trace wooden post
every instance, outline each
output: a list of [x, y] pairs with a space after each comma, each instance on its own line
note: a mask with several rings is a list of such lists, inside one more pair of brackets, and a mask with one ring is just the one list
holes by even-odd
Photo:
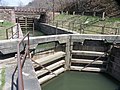
[[53, 0], [53, 21], [54, 23], [55, 15], [55, 9], [54, 11], [55, 5], [55, 1]]
[[82, 12], [82, 17], [84, 14], [84, 12]]
[[74, 21], [72, 24], [72, 29], [74, 32]]
[[70, 30], [70, 21], [68, 25], [68, 30]]
[[82, 25], [80, 23], [80, 34], [82, 34]]
[[63, 27], [63, 20], [62, 22], [62, 29]]
[[19, 34], [19, 26], [17, 22], [17, 27], [18, 39], [20, 37]]
[[102, 16], [102, 20], [105, 20], [105, 12], [103, 12]]
[[57, 33], [58, 29], [57, 31], [58, 26], [58, 22], [57, 20], [56, 27], [55, 33], [57, 36]]
[[64, 13], [62, 10], [61, 12], [62, 16]]
[[101, 34], [104, 34], [105, 24], [103, 27], [102, 25], [102, 29]]
[[6, 29], [6, 37], [8, 40], [8, 29]]
[[75, 11], [74, 10], [73, 15], [75, 15]]
[[68, 11], [66, 11], [66, 15], [68, 15]]
[[27, 17], [25, 17], [25, 22], [26, 32], [27, 34]]
[[35, 32], [34, 28], [35, 30], [34, 25], [34, 21], [33, 23], [33, 37], [35, 33], [34, 32]]
[[117, 27], [115, 30], [115, 35], [117, 35], [118, 31]]
[[94, 12], [93, 14], [94, 18], [96, 16], [96, 12]]
[[71, 37], [70, 39], [71, 36], [68, 36], [66, 43], [66, 50], [65, 63], [65, 68], [66, 70], [70, 70], [70, 65], [71, 55], [70, 52], [71, 54], [70, 47], [70, 43], [71, 39], [70, 41]]
[[11, 27], [12, 38], [13, 40], [13, 27]]
[[118, 35], [120, 35], [120, 29], [118, 27]]

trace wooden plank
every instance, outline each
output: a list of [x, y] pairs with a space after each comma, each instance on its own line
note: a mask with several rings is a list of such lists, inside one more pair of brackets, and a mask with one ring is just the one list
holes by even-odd
[[55, 74], [50, 74], [43, 77], [39, 79], [39, 83], [42, 84], [47, 81], [53, 78], [61, 73], [65, 71], [65, 69], [63, 67], [53, 72]]
[[71, 66], [71, 70], [75, 70], [82, 71], [80, 70], [85, 71], [98, 72], [103, 72], [107, 70], [105, 68], [101, 68], [91, 67], [86, 67], [86, 68], [78, 66]]
[[48, 56], [35, 60], [35, 61], [40, 64], [43, 65], [53, 61], [61, 58], [65, 56], [65, 52], [60, 51], [58, 52], [53, 53], [55, 54], [49, 55]]
[[[46, 67], [46, 69], [42, 69], [38, 71], [36, 71], [36, 75], [39, 76], [40, 76], [50, 71], [48, 71], [49, 69], [51, 71], [52, 70], [57, 68], [63, 65], [64, 65], [65, 61], [66, 60], [62, 60], [58, 62], [53, 64]], [[48, 70], [46, 70], [47, 68]], [[35, 67], [36, 67], [36, 66], [35, 65]]]
[[72, 59], [71, 62], [73, 63], [77, 63], [88, 64], [92, 62], [94, 63], [91, 64], [102, 64], [106, 63], [106, 61], [98, 60], [97, 60], [94, 62], [93, 61], [95, 60], [83, 59]]
[[104, 54], [106, 53], [102, 52], [90, 51], [82, 51], [72, 50], [72, 54], [74, 55], [78, 55], [89, 56], [100, 56], [104, 57], [105, 55]]

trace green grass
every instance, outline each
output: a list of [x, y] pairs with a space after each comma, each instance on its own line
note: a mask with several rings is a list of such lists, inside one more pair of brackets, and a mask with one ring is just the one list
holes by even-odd
[[55, 17], [55, 21], [60, 20], [65, 20], [73, 17], [77, 15], [72, 15], [60, 14], [61, 15], [58, 15]]
[[2, 24], [1, 22], [0, 25], [0, 40], [6, 39], [6, 28], [8, 28], [13, 25], [14, 25], [14, 23], [6, 21]]
[[6, 34], [4, 33], [6, 33], [4, 29], [2, 30], [0, 30], [0, 40], [2, 40], [6, 38]]
[[[106, 18], [103, 22], [103, 19], [102, 21], [100, 17], [85, 16], [77, 15], [68, 15], [62, 14], [60, 15], [59, 15], [55, 17], [55, 21], [54, 22], [60, 21], [59, 22], [58, 25], [58, 27], [62, 27], [70, 30], [73, 30], [80, 33], [80, 32], [81, 29], [80, 24], [86, 24], [82, 27], [84, 30], [85, 34], [101, 34], [102, 32], [102, 27], [96, 27], [91, 25], [96, 25], [103, 26], [107, 27], [120, 28], [120, 18]], [[113, 33], [114, 35], [116, 30], [115, 29], [111, 29], [105, 28], [104, 33], [108, 34], [112, 34]], [[56, 25], [55, 23], [53, 24]]]
[[2, 27], [7, 27], [5, 28], [12, 26], [14, 24], [12, 22], [6, 21], [4, 22], [2, 23], [4, 24], [0, 23], [1, 28]]
[[0, 86], [0, 90], [3, 90], [4, 84], [5, 86], [5, 68], [3, 68], [1, 72], [1, 82], [2, 82]]
[[120, 18], [108, 18], [107, 21], [111, 22], [115, 22], [119, 21], [120, 23]]

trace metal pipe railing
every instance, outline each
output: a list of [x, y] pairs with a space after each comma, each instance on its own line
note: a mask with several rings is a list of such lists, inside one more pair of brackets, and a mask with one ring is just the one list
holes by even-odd
[[[27, 45], [27, 50], [25, 50], [25, 55], [27, 53], [29, 58], [30, 54], [29, 56], [29, 31], [18, 44], [17, 47], [17, 51], [18, 49], [17, 53], [17, 57], [18, 71], [18, 90], [24, 90], [24, 83], [22, 73], [22, 69], [23, 63], [21, 63], [20, 50], [20, 45], [22, 44], [26, 37], [28, 38]], [[24, 59], [25, 59], [25, 58], [24, 57]]]

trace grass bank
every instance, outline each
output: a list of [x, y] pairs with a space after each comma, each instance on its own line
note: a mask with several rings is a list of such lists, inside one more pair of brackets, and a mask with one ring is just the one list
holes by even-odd
[[0, 23], [0, 40], [6, 39], [6, 28], [10, 27], [10, 26], [14, 25], [14, 23], [6, 21], [2, 22], [4, 23]]
[[105, 20], [101, 20], [103, 19], [99, 17], [86, 16], [76, 15], [71, 15], [61, 14], [57, 16], [56, 15], [54, 23], [52, 22], [49, 24], [56, 25], [59, 27], [65, 28], [71, 30], [76, 31], [80, 33], [89, 34], [116, 34], [117, 32], [117, 35], [120, 31], [119, 32], [120, 24], [120, 18], [107, 18], [107, 16]]

